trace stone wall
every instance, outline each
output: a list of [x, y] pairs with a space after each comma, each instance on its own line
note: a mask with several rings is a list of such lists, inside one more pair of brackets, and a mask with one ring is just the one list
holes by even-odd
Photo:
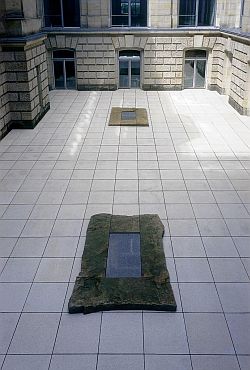
[[3, 58], [3, 54], [1, 48], [0, 49], [0, 139], [8, 132], [11, 119], [11, 114], [10, 112], [9, 99], [7, 81], [5, 68], [5, 64]]
[[47, 67], [46, 51], [43, 38], [38, 40], [20, 45], [4, 45], [2, 48], [2, 56], [4, 60], [5, 72], [6, 89], [8, 93], [8, 105], [11, 113], [8, 118], [8, 122], [5, 122], [3, 130], [7, 131], [10, 127], [9, 126], [17, 128], [33, 128], [49, 108], [48, 84]]

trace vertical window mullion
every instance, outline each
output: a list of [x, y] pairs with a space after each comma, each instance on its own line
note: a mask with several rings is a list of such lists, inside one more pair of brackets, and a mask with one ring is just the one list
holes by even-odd
[[63, 0], [60, 0], [61, 12], [61, 20], [62, 26], [64, 29], [64, 21], [63, 6]]
[[199, 1], [200, 0], [196, 0], [196, 7], [195, 22], [195, 27], [199, 26], [198, 25], [199, 10], [199, 4], [200, 6]]
[[128, 24], [130, 28], [132, 23], [131, 20], [131, 0], [129, 0], [128, 7], [128, 16], [129, 20], [128, 18]]
[[131, 57], [129, 60], [129, 88], [131, 88]]

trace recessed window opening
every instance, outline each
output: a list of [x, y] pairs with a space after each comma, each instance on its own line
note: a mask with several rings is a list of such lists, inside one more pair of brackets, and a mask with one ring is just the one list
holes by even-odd
[[188, 27], [188, 26], [192, 27], [205, 26], [214, 26], [216, 7], [216, 0], [179, 0], [179, 26]]
[[45, 27], [80, 27], [80, 13], [79, 0], [44, 0], [44, 23]]
[[55, 89], [75, 89], [76, 87], [76, 79], [75, 62], [74, 51], [70, 50], [54, 50], [53, 53], [54, 80], [54, 85]]
[[112, 0], [112, 5], [111, 9], [112, 13], [111, 17], [112, 21], [112, 26], [119, 27], [147, 27], [147, 0]]

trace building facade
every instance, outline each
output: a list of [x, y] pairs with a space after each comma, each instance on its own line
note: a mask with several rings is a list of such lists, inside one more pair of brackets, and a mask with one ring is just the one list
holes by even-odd
[[110, 90], [121, 88], [140, 88], [146, 90], [180, 90], [186, 88], [207, 88], [229, 96], [229, 103], [242, 114], [250, 114], [250, 0], [16, 0], [1, 0], [0, 8], [0, 137], [14, 127], [34, 127], [49, 108], [49, 89]]

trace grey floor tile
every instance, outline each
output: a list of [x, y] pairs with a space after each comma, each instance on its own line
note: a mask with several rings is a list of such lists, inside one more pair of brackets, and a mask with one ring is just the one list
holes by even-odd
[[177, 355], [179, 356], [173, 355], [170, 356], [166, 355], [146, 355], [145, 360], [145, 369], [148, 370], [158, 370], [162, 369], [181, 370], [190, 370], [192, 369], [191, 364], [190, 357], [186, 355]]
[[41, 257], [43, 254], [48, 238], [19, 238], [11, 255], [11, 257]]
[[221, 312], [222, 310], [221, 306], [215, 286], [213, 283], [181, 283], [179, 284], [183, 310], [185, 312]]
[[238, 313], [240, 314], [237, 313], [233, 314], [227, 314], [226, 317], [235, 348], [237, 354], [248, 355], [250, 355], [250, 344], [249, 346], [250, 340], [250, 313], [243, 313], [245, 314]]
[[35, 282], [68, 282], [69, 280], [70, 275], [73, 263], [73, 258], [43, 258], [39, 266], [37, 273], [35, 277]]
[[26, 298], [28, 294], [31, 283], [0, 283], [0, 298], [1, 296], [0, 305], [0, 312], [21, 312], [23, 308]]
[[50, 235], [54, 222], [54, 220], [28, 220], [22, 232], [21, 236], [24, 237], [47, 237]]
[[0, 257], [9, 257], [18, 239], [16, 238], [4, 238], [0, 237], [0, 246], [1, 244], [0, 253]]
[[98, 351], [98, 344], [100, 331], [101, 317], [101, 313], [86, 315], [75, 315], [63, 314], [61, 320], [56, 342], [54, 352], [56, 354], [79, 354], [88, 354], [92, 353], [96, 354]]
[[219, 355], [221, 356], [215, 355], [203, 355], [201, 356], [197, 355], [193, 355], [192, 358], [193, 370], [205, 370], [203, 369], [210, 370], [240, 370], [236, 356], [227, 356]]
[[234, 237], [233, 240], [239, 253], [241, 257], [250, 257], [250, 247], [249, 249], [250, 241], [250, 237]]
[[250, 356], [238, 356], [238, 358], [240, 365], [241, 370], [248, 370], [250, 367]]
[[206, 258], [177, 258], [175, 259], [177, 274], [179, 282], [213, 282], [213, 280], [208, 263]]
[[206, 257], [204, 248], [200, 237], [173, 237], [172, 239], [171, 237], [173, 249], [173, 253], [175, 257]]
[[63, 307], [65, 297], [67, 289], [67, 283], [34, 283], [31, 288], [23, 311], [26, 312], [61, 312]]
[[143, 343], [142, 320], [142, 314], [138, 313], [104, 313], [103, 315], [99, 349], [100, 353], [143, 353]]
[[33, 205], [28, 204], [26, 205], [9, 205], [2, 218], [5, 219], [22, 219], [20, 220], [28, 219], [33, 207]]
[[223, 309], [226, 312], [250, 312], [250, 283], [217, 283], [216, 285], [220, 298]]
[[82, 225], [82, 219], [78, 220], [56, 220], [51, 234], [52, 236], [63, 237], [73, 237], [80, 236], [81, 229]]
[[79, 239], [78, 237], [53, 237], [49, 238], [48, 243], [44, 252], [44, 257], [74, 257], [75, 255]]
[[131, 369], [136, 370], [144, 370], [144, 360], [143, 355], [99, 355], [98, 358], [98, 363], [97, 370], [127, 370]]
[[183, 315], [179, 313], [145, 313], [143, 318], [144, 326], [144, 345], [146, 354], [188, 354], [188, 348], [183, 317]]
[[15, 237], [19, 237], [25, 225], [26, 221], [27, 220], [0, 220], [0, 233], [1, 237], [5, 237], [10, 238]]
[[98, 355], [75, 355], [71, 354], [69, 355], [53, 355], [50, 367], [50, 370], [69, 370], [67, 369], [74, 370], [96, 370], [97, 356]]
[[226, 223], [230, 232], [231, 235], [236, 237], [239, 236], [245, 237], [246, 236], [250, 236], [250, 220], [248, 219], [226, 219]]
[[0, 279], [1, 282], [32, 282], [36, 273], [39, 263], [40, 259], [38, 258], [10, 258], [6, 264], [4, 269], [2, 272]]
[[223, 314], [217, 313], [185, 313], [185, 319], [190, 349], [191, 354], [218, 354], [223, 355], [230, 354], [234, 354], [234, 350], [225, 319]]
[[59, 322], [60, 316], [59, 314], [55, 314], [23, 313], [21, 317], [19, 322], [9, 350], [9, 354], [51, 354]]
[[238, 252], [233, 241], [231, 237], [202, 237], [207, 256], [210, 257], [238, 257]]
[[20, 314], [16, 313], [0, 313], [0, 323], [1, 331], [0, 350], [0, 354], [4, 354], [7, 352], [11, 339], [16, 327], [19, 317]]
[[217, 236], [215, 237], [222, 236], [229, 236], [229, 231], [228, 231], [226, 223], [221, 219], [197, 219], [198, 226], [201, 234], [203, 236]]
[[179, 236], [200, 236], [198, 228], [195, 220], [190, 219], [188, 220], [183, 219], [179, 219], [177, 220], [169, 220], [170, 235], [174, 237]]
[[59, 205], [48, 205], [50, 204], [45, 205], [41, 204], [37, 204], [33, 209], [31, 215], [30, 214], [30, 219], [35, 219], [40, 220], [45, 219], [52, 220], [56, 218], [58, 213], [59, 207]]
[[40, 370], [48, 370], [50, 360], [50, 356], [48, 355], [8, 355], [5, 360], [3, 368], [3, 370], [29, 370], [33, 369]]
[[249, 282], [249, 278], [244, 268], [244, 266], [239, 258], [209, 258], [209, 262], [210, 266], [215, 282]]
[[245, 268], [248, 275], [249, 277], [250, 275], [250, 258], [242, 258], [242, 262], [243, 262]]

